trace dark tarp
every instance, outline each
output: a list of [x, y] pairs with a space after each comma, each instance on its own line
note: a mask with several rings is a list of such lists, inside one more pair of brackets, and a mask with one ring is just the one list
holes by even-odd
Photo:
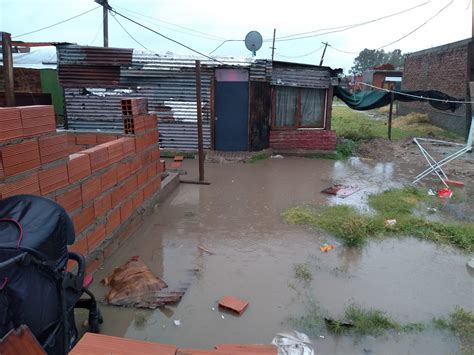
[[[389, 105], [391, 100], [391, 93], [383, 90], [365, 91], [351, 93], [339, 86], [334, 86], [334, 95], [343, 101], [352, 109], [361, 111], [373, 109]], [[439, 110], [449, 111], [449, 110], [453, 112], [462, 105], [459, 103], [446, 102], [427, 100], [428, 99], [432, 99], [452, 101], [464, 101], [464, 99], [458, 99], [450, 96], [442, 92], [434, 90], [429, 90], [425, 91], [421, 90], [403, 90], [405, 91], [394, 92], [394, 100], [406, 102], [416, 101], [427, 102], [433, 107]], [[408, 96], [403, 94], [414, 95], [412, 96]]]

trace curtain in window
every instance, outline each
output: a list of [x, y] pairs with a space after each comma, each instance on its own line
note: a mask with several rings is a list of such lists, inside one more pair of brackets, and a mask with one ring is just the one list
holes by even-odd
[[297, 108], [297, 100], [298, 90], [297, 88], [281, 87], [276, 87], [276, 107], [275, 122], [276, 126], [283, 127], [290, 127], [295, 125], [295, 119]]
[[325, 90], [317, 89], [301, 89], [301, 127], [323, 127], [323, 119], [324, 115], [323, 110], [324, 108]]

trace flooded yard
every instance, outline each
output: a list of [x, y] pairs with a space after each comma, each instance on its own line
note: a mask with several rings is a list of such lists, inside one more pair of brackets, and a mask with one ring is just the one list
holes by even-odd
[[[353, 159], [342, 161], [285, 158], [260, 161], [254, 164], [206, 164], [206, 180], [212, 182], [210, 186], [183, 184], [163, 203], [155, 208], [154, 212], [118, 251], [114, 253], [96, 273], [93, 290], [101, 300], [108, 289], [97, 282], [137, 254], [153, 272], [167, 282], [171, 288], [188, 285], [187, 291], [179, 304], [152, 311], [101, 305], [105, 321], [101, 329], [104, 334], [176, 344], [182, 347], [209, 348], [220, 343], [269, 343], [277, 333], [294, 329], [288, 318], [304, 316], [312, 299], [328, 314], [335, 317], [342, 315], [345, 307], [353, 303], [382, 310], [401, 323], [416, 322], [430, 322], [432, 317], [445, 317], [457, 306], [474, 311], [474, 279], [465, 266], [470, 256], [453, 248], [411, 238], [389, 238], [370, 242], [363, 248], [345, 248], [333, 238], [313, 229], [285, 224], [280, 216], [283, 211], [293, 205], [308, 204], [348, 203], [365, 208], [366, 195], [408, 182], [414, 174], [410, 167], [401, 168], [395, 164]], [[460, 341], [447, 333], [431, 329], [422, 332], [392, 333], [379, 337], [334, 336], [325, 330], [313, 337], [316, 353], [327, 354], [435, 354], [457, 353]], [[240, 316], [220, 311], [216, 302], [224, 295], [232, 295], [250, 302], [248, 309]], [[357, 185], [361, 190], [345, 200], [325, 195], [319, 191], [335, 183]], [[313, 278], [305, 284], [295, 277], [294, 266], [305, 262]], [[197, 161], [188, 160], [183, 167], [189, 172], [185, 179], [197, 179]], [[335, 244], [336, 249], [323, 254], [319, 248], [326, 241]], [[213, 254], [203, 251], [199, 246], [209, 249]]]

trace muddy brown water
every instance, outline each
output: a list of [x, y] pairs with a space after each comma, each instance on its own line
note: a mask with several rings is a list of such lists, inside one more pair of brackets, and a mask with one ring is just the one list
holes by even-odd
[[[393, 163], [378, 163], [353, 159], [344, 162], [295, 158], [261, 160], [254, 164], [206, 164], [206, 179], [211, 182], [210, 186], [182, 184], [165, 202], [155, 208], [154, 212], [124, 245], [110, 257], [96, 274], [93, 289], [100, 300], [108, 290], [97, 282], [137, 254], [154, 272], [168, 283], [171, 289], [188, 284], [187, 292], [179, 304], [154, 311], [101, 306], [105, 321], [101, 332], [110, 335], [176, 344], [182, 347], [210, 348], [220, 343], [269, 343], [277, 333], [292, 330], [288, 317], [305, 315], [308, 298], [314, 298], [323, 310], [334, 316], [340, 316], [346, 306], [352, 303], [383, 310], [400, 322], [426, 322], [437, 316], [446, 316], [456, 305], [474, 310], [474, 279], [466, 269], [467, 255], [450, 248], [411, 238], [393, 238], [369, 243], [364, 249], [356, 250], [337, 245], [336, 249], [326, 254], [318, 250], [321, 243], [338, 241], [319, 232], [306, 227], [288, 226], [282, 222], [280, 215], [286, 208], [297, 204], [350, 203], [363, 208], [366, 196], [370, 193], [406, 182], [411, 173], [409, 168], [400, 169]], [[448, 354], [458, 352], [459, 343], [456, 338], [433, 329], [418, 333], [390, 334], [380, 337], [333, 336], [324, 331], [313, 339], [318, 354]], [[250, 302], [248, 309], [240, 317], [220, 311], [217, 306], [218, 299], [225, 295], [233, 295]], [[362, 190], [344, 200], [321, 194], [320, 190], [334, 183], [358, 185]], [[294, 278], [295, 263], [307, 263], [314, 278], [308, 286]], [[186, 161], [184, 167], [188, 172], [186, 179], [196, 178], [197, 161]], [[200, 250], [198, 246], [206, 247], [213, 255]], [[180, 320], [181, 325], [175, 326], [174, 320]]]

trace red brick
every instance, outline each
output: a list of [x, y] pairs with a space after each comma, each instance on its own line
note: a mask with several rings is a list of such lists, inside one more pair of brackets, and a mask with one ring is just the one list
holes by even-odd
[[135, 174], [142, 166], [141, 160], [139, 159], [134, 159], [134, 160], [130, 162], [130, 174]]
[[155, 147], [157, 148], [153, 148], [151, 152], [151, 160], [154, 161], [159, 161], [160, 159], [160, 151], [159, 147]]
[[123, 158], [123, 143], [117, 140], [115, 140], [110, 142], [104, 143], [100, 146], [104, 146], [107, 147], [109, 160], [111, 164], [112, 164], [119, 161]]
[[75, 137], [75, 143], [79, 145], [96, 145], [97, 143], [97, 135], [93, 133], [86, 133], [84, 134], [76, 134]]
[[144, 199], [143, 194], [143, 190], [140, 190], [134, 195], [133, 200], [133, 209], [135, 210], [139, 208], [143, 203]]
[[148, 178], [148, 174], [147, 169], [144, 169], [137, 174], [137, 183], [138, 187], [141, 187], [147, 182]]
[[161, 176], [158, 176], [153, 180], [153, 184], [155, 192], [161, 188]]
[[247, 307], [249, 303], [246, 301], [241, 300], [236, 298], [232, 296], [225, 296], [219, 300], [219, 306], [229, 310], [231, 310], [238, 313], [238, 314], [242, 314], [245, 310]]
[[148, 130], [152, 130], [157, 129], [157, 118], [155, 114], [149, 114], [144, 117], [145, 121], [145, 129]]
[[164, 160], [160, 160], [159, 165], [158, 173], [159, 171], [159, 173], [167, 171], [166, 170], [166, 161]]
[[107, 235], [111, 234], [120, 224], [120, 208], [117, 208], [109, 214], [107, 218], [106, 231]]
[[117, 173], [117, 181], [120, 182], [126, 179], [130, 176], [130, 164], [128, 163], [123, 163], [119, 165], [118, 165], [116, 169]]
[[50, 119], [54, 119], [55, 115], [53, 106], [49, 105], [31, 105], [29, 106], [21, 106], [17, 108], [21, 111], [20, 112], [22, 120], [25, 119], [27, 120], [39, 117], [46, 117]]
[[120, 208], [120, 217], [121, 223], [124, 223], [130, 216], [133, 212], [133, 199], [128, 199], [128, 200], [124, 202]]
[[103, 144], [98, 146], [84, 150], [80, 153], [84, 154], [88, 154], [90, 158], [90, 163], [92, 172], [94, 172], [99, 170], [109, 165], [108, 149]]
[[84, 256], [87, 256], [88, 252], [88, 250], [87, 239], [84, 237], [78, 240], [76, 239], [73, 245], [67, 247], [69, 251], [78, 253]]
[[40, 153], [41, 163], [44, 164], [69, 156], [68, 147], [68, 142], [66, 134], [59, 134], [54, 136], [44, 137], [40, 137], [38, 141], [39, 143], [39, 149]]
[[100, 144], [112, 141], [117, 139], [117, 137], [116, 135], [104, 134], [97, 134], [96, 139], [97, 139], [97, 143]]
[[44, 195], [59, 189], [67, 186], [69, 182], [68, 179], [67, 164], [63, 164], [56, 167], [45, 170], [39, 172], [39, 176], [40, 190], [42, 195]]
[[56, 196], [56, 202], [62, 206], [66, 211], [70, 213], [77, 208], [81, 206], [82, 206], [82, 199], [80, 186], [78, 186], [60, 195]]
[[75, 146], [76, 144], [76, 135], [73, 133], [67, 133], [68, 146], [71, 147], [71, 146]]
[[117, 171], [116, 169], [112, 169], [108, 171], [101, 175], [101, 183], [102, 191], [106, 191], [117, 183]]
[[69, 183], [73, 183], [87, 176], [91, 175], [91, 171], [90, 160], [89, 155], [85, 154], [71, 154], [69, 157], [68, 165], [68, 169]]
[[105, 225], [101, 224], [99, 224], [95, 229], [86, 236], [89, 253], [93, 252], [103, 241], [105, 239], [106, 233]]
[[20, 112], [18, 108], [0, 108], [0, 141], [6, 141], [22, 137], [23, 135]]
[[147, 151], [142, 154], [142, 165], [145, 166], [146, 166], [152, 162], [151, 156], [151, 152], [149, 151]]
[[97, 218], [105, 215], [112, 207], [111, 203], [112, 199], [111, 200], [111, 195], [110, 193], [108, 194], [95, 200], [94, 203], [94, 209], [95, 217]]
[[56, 131], [56, 124], [54, 110], [52, 106], [37, 105], [35, 106], [25, 106], [19, 107], [24, 136], [31, 136], [36, 135], [41, 133], [54, 132]]
[[75, 228], [76, 235], [77, 234], [78, 234], [94, 222], [94, 210], [93, 205], [89, 207], [85, 208], [77, 213], [77, 214], [73, 216], [73, 221]]
[[145, 200], [149, 198], [153, 195], [154, 191], [154, 186], [153, 182], [149, 182], [144, 188], [143, 191]]
[[0, 190], [2, 199], [11, 196], [21, 194], [29, 194], [40, 195], [40, 189], [39, 182], [38, 173], [32, 173], [25, 177], [14, 182], [3, 184]]
[[135, 137], [135, 148], [136, 152], [139, 152], [145, 149], [147, 145], [147, 138], [144, 133]]
[[156, 164], [150, 164], [147, 169], [148, 179], [149, 180], [155, 177], [157, 174]]
[[26, 141], [19, 143], [8, 145], [1, 149], [1, 154], [5, 176], [11, 176], [36, 168], [40, 166], [40, 159], [38, 142], [35, 138], [35, 140]]
[[81, 184], [81, 191], [83, 204], [86, 204], [101, 194], [102, 190], [101, 185], [101, 180], [99, 176], [97, 177], [91, 178], [87, 180]]

